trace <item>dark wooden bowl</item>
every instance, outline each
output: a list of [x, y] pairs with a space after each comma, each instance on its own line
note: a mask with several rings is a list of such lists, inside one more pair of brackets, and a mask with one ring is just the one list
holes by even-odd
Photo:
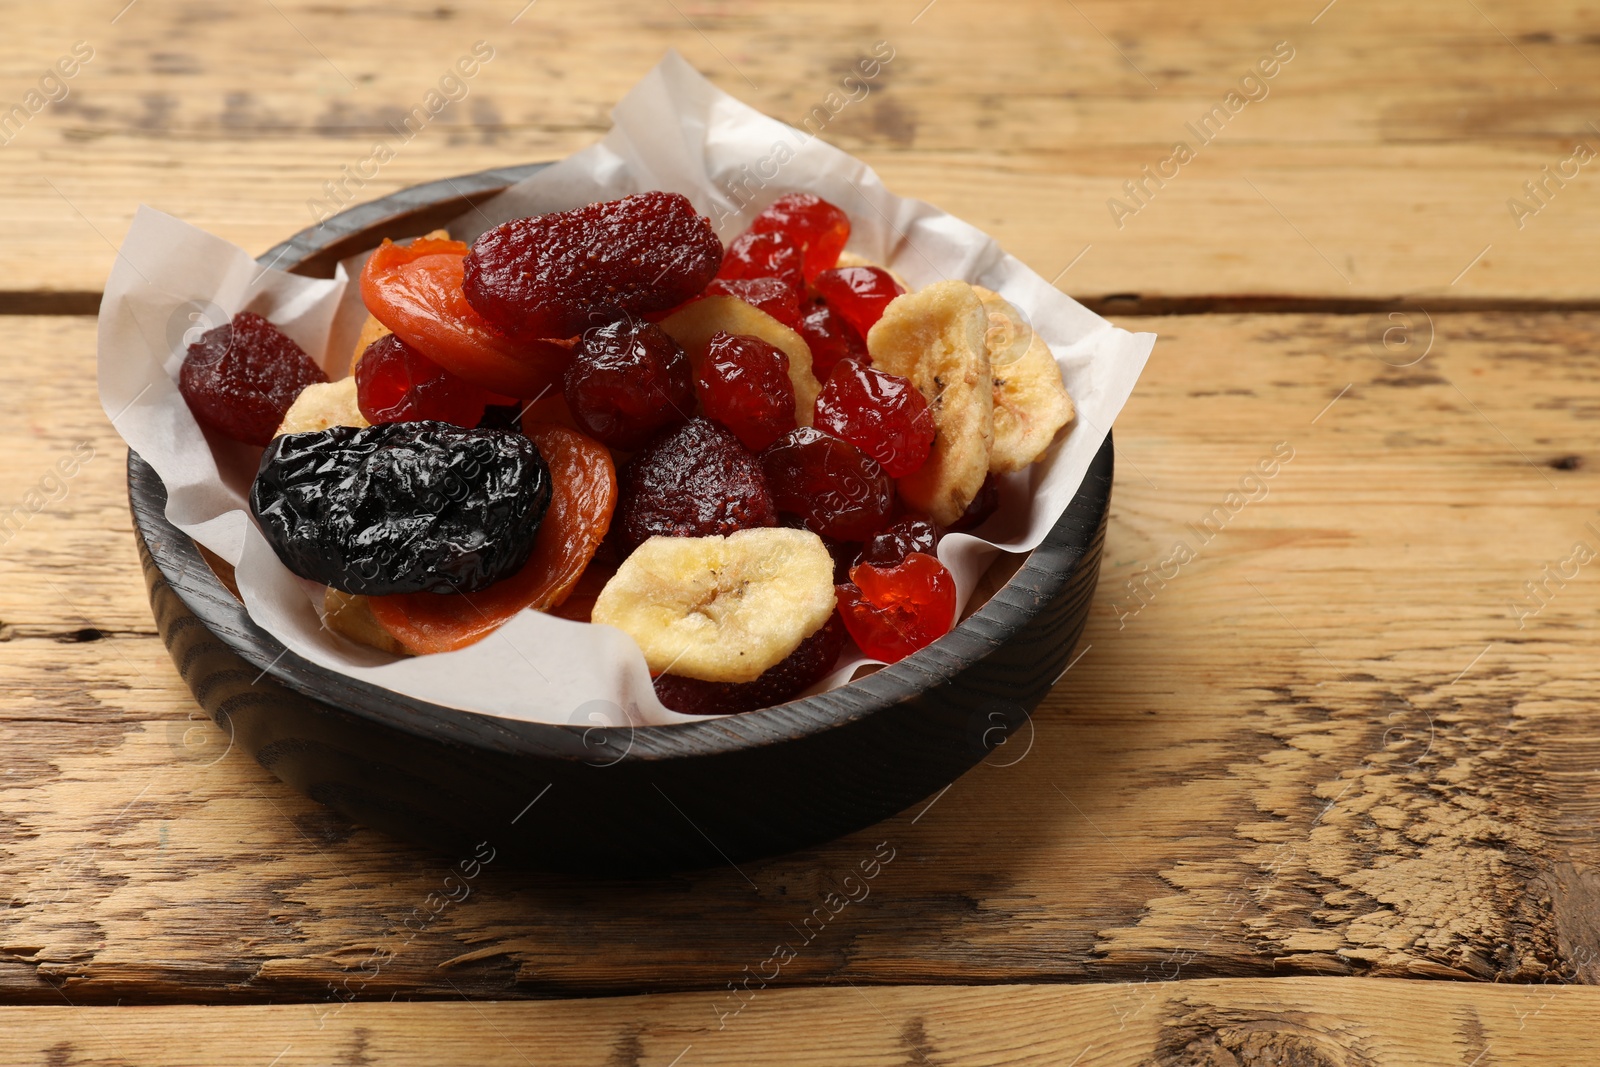
[[[537, 724], [469, 713], [409, 698], [323, 669], [299, 658], [254, 624], [193, 541], [165, 520], [166, 489], [138, 454], [128, 456], [129, 493], [139, 550], [158, 629], [194, 697], [238, 745], [281, 779], [355, 821], [438, 849], [453, 857], [482, 856], [481, 842], [496, 850], [496, 861], [536, 868], [641, 874], [735, 862], [820, 842], [878, 822], [940, 789], [986, 756], [1022, 723], [1063, 672], [1085, 623], [1098, 575], [1113, 473], [1113, 449], [1109, 436], [1071, 504], [1045, 540], [991, 599], [949, 634], [905, 660], [829, 693], [730, 718], [634, 729]], [[388, 238], [427, 232], [538, 168], [534, 166], [485, 172], [417, 187], [350, 210], [262, 255], [261, 262], [311, 276], [331, 276], [334, 262]]]

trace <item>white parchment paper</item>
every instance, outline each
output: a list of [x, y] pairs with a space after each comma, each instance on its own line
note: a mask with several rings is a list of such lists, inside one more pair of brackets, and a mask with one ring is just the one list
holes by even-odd
[[[352, 643], [321, 626], [321, 588], [296, 577], [280, 563], [245, 509], [259, 450], [206, 436], [194, 421], [175, 384], [186, 346], [204, 330], [243, 310], [258, 311], [287, 332], [335, 377], [344, 374], [364, 313], [352, 278], [360, 259], [343, 264], [333, 280], [309, 280], [259, 266], [244, 250], [150, 208], [140, 207], [107, 283], [98, 322], [99, 384], [103, 408], [127, 443], [154, 467], [169, 490], [168, 520], [233, 565], [249, 616], [294, 652], [313, 662], [404, 694], [449, 706], [512, 718], [584, 725], [659, 724], [690, 720], [659, 705], [638, 646], [616, 629], [525, 611], [484, 641], [456, 652], [400, 660]], [[450, 226], [452, 236], [468, 240], [501, 221], [654, 189], [681, 192], [713, 220], [726, 243], [762, 208], [788, 190], [814, 191], [844, 209], [853, 221], [849, 249], [900, 274], [914, 288], [949, 278], [994, 288], [1023, 311], [1057, 358], [1079, 414], [1069, 433], [1036, 465], [1004, 480], [1001, 511], [977, 533], [947, 535], [938, 554], [955, 575], [962, 606], [998, 550], [1022, 552], [1037, 546], [1072, 498], [1141, 371], [1156, 338], [1120, 330], [1064, 295], [974, 227], [927, 204], [890, 193], [866, 164], [808, 134], [762, 115], [712, 86], [671, 52], [613, 110], [614, 128], [604, 139], [508, 190]], [[818, 689], [844, 683], [865, 659], [843, 663]]]

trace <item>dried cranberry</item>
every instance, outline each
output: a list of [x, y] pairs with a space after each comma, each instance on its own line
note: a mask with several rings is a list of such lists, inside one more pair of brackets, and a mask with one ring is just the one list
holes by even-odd
[[825, 537], [847, 541], [861, 541], [886, 525], [893, 510], [894, 484], [875, 460], [851, 443], [805, 426], [786, 433], [761, 453], [761, 462], [778, 511], [799, 517], [809, 529]]
[[776, 278], [797, 291], [803, 290], [806, 282], [802, 271], [804, 250], [790, 243], [783, 234], [774, 232], [760, 233], [748, 231], [730, 243], [716, 277], [729, 280], [760, 278]]
[[887, 304], [905, 291], [887, 271], [877, 267], [859, 266], [822, 271], [811, 283], [826, 304], [838, 311], [863, 339], [882, 315]]
[[719, 278], [712, 281], [705, 290], [705, 295], [725, 295], [732, 296], [754, 306], [790, 328], [796, 328], [800, 318], [800, 290], [775, 277], [755, 278], [729, 279]]
[[933, 556], [944, 533], [931, 519], [915, 515], [905, 515], [866, 541], [855, 561], [883, 567], [895, 565], [913, 552]]
[[179, 376], [179, 390], [197, 421], [234, 439], [256, 445], [266, 445], [300, 392], [309, 384], [328, 382], [325, 372], [293, 341], [260, 315], [241, 311], [229, 322], [206, 331], [188, 348]]
[[749, 683], [715, 683], [665, 674], [656, 678], [654, 684], [658, 697], [665, 706], [680, 713], [705, 715], [742, 713], [784, 703], [794, 698], [821, 679], [833, 668], [846, 641], [846, 632], [838, 615], [833, 615], [823, 627], [807, 638], [785, 659]]
[[865, 655], [891, 664], [927, 645], [952, 629], [956, 607], [956, 586], [952, 575], [935, 557], [920, 553], [912, 553], [893, 566], [882, 567], [866, 562], [851, 569], [851, 582], [837, 587], [840, 613], [851, 636]]
[[935, 435], [935, 426], [926, 401], [915, 385], [904, 377], [888, 374], [852, 359], [838, 361], [816, 400], [814, 426], [857, 445], [879, 462], [891, 477], [900, 478], [919, 469], [927, 460]]
[[744, 528], [777, 526], [777, 515], [759, 460], [728, 430], [704, 418], [696, 418], [659, 436], [631, 459], [619, 476], [620, 497], [612, 527], [625, 551], [630, 551], [652, 536], [696, 536], [725, 535]]
[[685, 422], [693, 410], [693, 387], [689, 359], [676, 341], [659, 326], [645, 321], [632, 320], [612, 323], [589, 330], [582, 337], [563, 376], [563, 394], [577, 427], [609, 446], [626, 451], [636, 450], [661, 430]]
[[760, 338], [717, 331], [711, 337], [706, 354], [696, 374], [695, 387], [706, 415], [730, 429], [746, 447], [758, 452], [795, 426], [795, 392], [789, 373], [789, 359], [783, 351]]
[[1000, 502], [999, 484], [995, 475], [991, 473], [986, 476], [978, 492], [963, 513], [948, 529], [953, 532], [969, 531], [976, 528], [986, 521], [998, 510]]
[[803, 250], [803, 274], [808, 281], [822, 271], [834, 268], [849, 238], [851, 230], [849, 219], [844, 211], [820, 197], [809, 193], [790, 193], [781, 197], [757, 215], [749, 228], [750, 232], [760, 233], [773, 232], [781, 234], [793, 245]]
[[465, 261], [463, 290], [469, 303], [486, 319], [512, 336], [530, 338], [564, 338], [610, 320], [667, 309], [701, 292], [717, 272], [724, 250], [708, 219], [698, 214], [687, 199], [678, 194], [657, 191], [501, 224], [479, 237]]
[[826, 304], [819, 304], [806, 311], [795, 328], [808, 344], [812, 357], [812, 368], [819, 381], [826, 381], [839, 360], [848, 358], [864, 362], [870, 359], [862, 336], [841, 315]]
[[449, 372], [393, 334], [387, 334], [368, 346], [356, 367], [357, 398], [362, 415], [372, 424], [395, 422], [430, 420], [446, 422], [465, 427], [477, 426], [483, 419], [489, 394], [481, 388]]

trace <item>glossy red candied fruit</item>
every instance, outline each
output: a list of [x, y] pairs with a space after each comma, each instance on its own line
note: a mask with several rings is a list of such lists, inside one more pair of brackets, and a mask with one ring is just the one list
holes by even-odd
[[646, 321], [629, 320], [592, 328], [583, 334], [562, 379], [564, 399], [578, 428], [609, 446], [626, 451], [635, 451], [660, 431], [685, 422], [693, 412], [693, 386], [689, 359], [675, 340], [660, 327]]
[[807, 638], [785, 659], [749, 683], [715, 683], [665, 674], [658, 676], [654, 683], [657, 695], [665, 706], [680, 713], [705, 715], [742, 713], [780, 704], [793, 699], [827, 675], [835, 664], [846, 640], [846, 631], [836, 613], [824, 626]]
[[869, 356], [861, 335], [840, 315], [826, 304], [815, 304], [805, 311], [795, 328], [806, 342], [811, 352], [813, 372], [820, 381], [826, 381], [839, 360], [848, 358], [867, 363]]
[[367, 347], [355, 369], [358, 405], [363, 416], [372, 424], [395, 422], [434, 420], [470, 428], [481, 423], [491, 394], [434, 363], [396, 335], [388, 333]]
[[808, 529], [824, 537], [844, 541], [861, 541], [881, 529], [890, 521], [894, 499], [894, 483], [874, 459], [849, 442], [806, 426], [785, 433], [761, 453], [761, 462], [778, 511], [798, 517]]
[[230, 438], [265, 447], [299, 393], [309, 384], [328, 382], [326, 374], [295, 342], [259, 314], [241, 311], [229, 322], [206, 331], [188, 349], [179, 374], [179, 391], [198, 421]]
[[801, 294], [798, 289], [775, 277], [732, 279], [719, 278], [712, 281], [705, 290], [705, 295], [723, 295], [732, 296], [754, 306], [790, 328], [796, 328], [800, 319]]
[[855, 563], [868, 563], [881, 567], [893, 566], [914, 552], [935, 557], [938, 544], [944, 533], [930, 518], [908, 513], [866, 541], [861, 547]]
[[748, 231], [736, 238], [728, 247], [717, 274], [718, 278], [729, 280], [764, 278], [775, 278], [799, 292], [804, 289], [806, 279], [803, 274], [804, 250], [791, 243], [783, 234], [775, 232], [761, 233]]
[[653, 191], [566, 211], [515, 220], [489, 230], [477, 239], [465, 261], [463, 288], [467, 301], [486, 319], [511, 336], [526, 338], [566, 338], [608, 321], [668, 309], [700, 293], [716, 275], [724, 250], [710, 223], [681, 194]]
[[691, 537], [729, 534], [744, 528], [777, 526], [777, 514], [759, 460], [728, 430], [706, 419], [698, 417], [657, 437], [630, 460], [619, 475], [620, 496], [611, 530], [625, 553], [654, 535]]
[[890, 301], [905, 291], [886, 270], [869, 266], [856, 266], [823, 271], [812, 280], [812, 285], [819, 296], [854, 328], [860, 337], [865, 338]]
[[715, 331], [695, 377], [695, 389], [706, 415], [732, 431], [745, 446], [757, 452], [796, 426], [796, 401], [786, 353], [758, 337]]
[[934, 557], [921, 553], [912, 553], [895, 565], [884, 567], [862, 562], [851, 569], [851, 581], [837, 587], [840, 614], [851, 637], [867, 656], [892, 664], [932, 642], [952, 629], [956, 607], [956, 589], [953, 575]]
[[850, 221], [845, 212], [819, 196], [808, 193], [790, 193], [782, 196], [756, 216], [748, 230], [753, 233], [777, 233], [783, 235], [790, 244], [803, 250], [802, 272], [808, 282], [821, 272], [835, 267], [851, 233]]
[[950, 525], [949, 530], [953, 532], [962, 532], [974, 529], [981, 525], [998, 510], [1000, 503], [999, 483], [995, 475], [991, 473], [986, 476], [978, 492], [960, 517]]
[[865, 363], [847, 359], [837, 362], [819, 393], [815, 407], [814, 425], [819, 429], [853, 443], [876, 459], [890, 477], [897, 478], [911, 474], [925, 464], [935, 436], [935, 425], [926, 401], [911, 380], [874, 369]]

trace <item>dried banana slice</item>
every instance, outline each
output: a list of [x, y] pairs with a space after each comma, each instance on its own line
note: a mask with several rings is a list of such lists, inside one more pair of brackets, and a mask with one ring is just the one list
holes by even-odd
[[730, 334], [754, 336], [780, 349], [788, 356], [790, 377], [796, 394], [796, 420], [800, 426], [810, 426], [813, 420], [815, 401], [821, 388], [812, 370], [812, 359], [809, 347], [800, 335], [759, 309], [732, 296], [710, 296], [697, 301], [663, 320], [659, 325], [684, 348], [696, 372], [703, 361], [713, 334], [720, 330]]
[[738, 531], [730, 535], [688, 538], [653, 536], [626, 558], [595, 601], [591, 621], [619, 628], [637, 641], [651, 670], [714, 682], [749, 682], [786, 658], [805, 639], [827, 622], [836, 608], [832, 560], [821, 539], [809, 531], [784, 528], [759, 528]]
[[1054, 440], [1060, 429], [1073, 421], [1076, 412], [1049, 346], [1034, 332], [1017, 309], [997, 293], [981, 287], [974, 287], [989, 316], [987, 339], [993, 381], [994, 439], [989, 468], [999, 475], [1019, 470], [1036, 461]]
[[324, 623], [328, 629], [361, 644], [398, 655], [408, 654], [398, 639], [380, 624], [371, 609], [368, 598], [363, 595], [347, 593], [330, 587], [326, 590], [324, 598]]
[[363, 428], [370, 424], [359, 410], [356, 381], [352, 376], [337, 381], [307, 385], [298, 395], [273, 436], [324, 430], [334, 426], [352, 426]]
[[976, 496], [988, 473], [994, 426], [991, 376], [986, 339], [988, 316], [974, 288], [962, 281], [943, 281], [893, 299], [867, 336], [867, 346], [873, 365], [880, 370], [908, 378], [921, 390], [935, 419], [936, 436], [926, 464], [898, 481], [901, 496], [911, 507], [925, 512], [941, 525], [954, 524]]

